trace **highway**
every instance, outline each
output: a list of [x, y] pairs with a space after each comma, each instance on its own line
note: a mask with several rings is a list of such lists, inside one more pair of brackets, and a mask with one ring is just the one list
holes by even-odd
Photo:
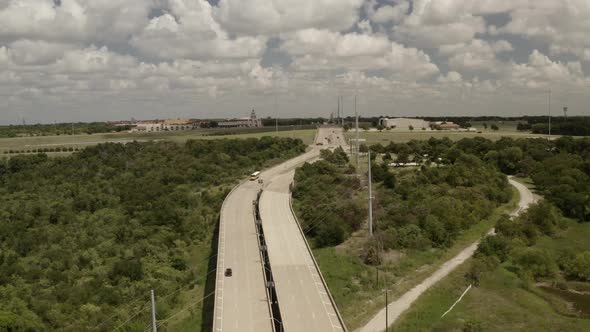
[[[446, 262], [431, 275], [419, 284], [388, 305], [387, 310], [389, 320], [388, 323], [391, 327], [399, 317], [427, 290], [445, 277], [474, 254], [480, 242], [476, 241], [447, 262]], [[509, 177], [509, 183], [517, 189], [520, 197], [518, 206], [510, 215], [514, 217], [525, 211], [529, 206], [534, 203], [537, 199], [527, 187]], [[358, 331], [365, 332], [378, 332], [383, 331], [386, 323], [386, 309], [383, 309], [375, 316], [363, 327]], [[487, 234], [494, 234], [493, 229]]]
[[[260, 177], [263, 181], [265, 190], [260, 202], [262, 221], [267, 243], [270, 261], [274, 277], [285, 331], [332, 331], [339, 325], [335, 310], [327, 294], [327, 289], [318, 285], [321, 279], [294, 218], [290, 210], [289, 195], [289, 185], [292, 181], [295, 168], [308, 161], [312, 161], [318, 157], [320, 149], [346, 144], [341, 129], [319, 128], [314, 144], [309, 151], [297, 157], [262, 172]], [[245, 181], [236, 187], [226, 198], [221, 210], [219, 231], [213, 331], [247, 331], [258, 332], [273, 331], [273, 327], [270, 308], [267, 298], [263, 268], [256, 231], [253, 202], [261, 186], [257, 181]], [[301, 271], [300, 279], [288, 278], [290, 270]], [[230, 267], [234, 274], [230, 277], [224, 276], [224, 271]], [[295, 279], [298, 283], [297, 290], [289, 287]], [[341, 326], [336, 330], [343, 331]]]
[[[255, 225], [254, 208], [252, 203], [255, 199], [260, 186], [254, 182], [247, 181], [238, 186], [228, 195], [223, 204], [220, 217], [216, 279], [216, 284], [214, 318], [214, 331], [237, 331], [262, 332], [273, 331], [270, 310], [267, 300], [266, 290]], [[225, 269], [230, 267], [234, 273], [231, 277], [224, 277]]]

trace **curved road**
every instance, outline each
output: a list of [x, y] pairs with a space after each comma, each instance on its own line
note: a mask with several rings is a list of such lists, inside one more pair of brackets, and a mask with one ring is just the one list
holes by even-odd
[[[416, 301], [419, 296], [439, 281], [472, 256], [476, 251], [479, 241], [477, 241], [462, 251], [450, 260], [446, 262], [437, 270], [422, 282], [388, 305], [387, 310], [388, 310], [389, 326], [392, 326], [402, 313], [406, 311]], [[509, 177], [509, 183], [518, 190], [520, 197], [518, 208], [510, 214], [514, 217], [518, 215], [527, 209], [530, 204], [534, 203], [536, 199], [532, 192], [525, 186]], [[385, 309], [382, 309], [377, 315], [373, 317], [370, 322], [360, 329], [361, 332], [381, 332], [386, 322], [386, 318]], [[489, 234], [493, 234], [494, 230], [491, 230]]]
[[[319, 128], [313, 148], [304, 154], [262, 172], [260, 178], [263, 179], [265, 190], [260, 202], [262, 222], [285, 330], [292, 331], [333, 331], [338, 324], [334, 322], [335, 309], [327, 296], [328, 290], [318, 285], [320, 273], [315, 268], [311, 255], [305, 248], [305, 240], [296, 227], [298, 227], [289, 205], [289, 186], [293, 179], [294, 169], [305, 162], [317, 159], [320, 149], [334, 147], [345, 143], [341, 129], [329, 128]], [[270, 308], [267, 298], [262, 262], [258, 246], [253, 203], [261, 186], [257, 181], [245, 181], [240, 184], [226, 197], [221, 210], [219, 231], [213, 331], [267, 332], [273, 330]], [[224, 277], [224, 271], [230, 267], [234, 274], [230, 277]], [[292, 273], [304, 272], [295, 279]], [[291, 288], [297, 282], [297, 287]]]

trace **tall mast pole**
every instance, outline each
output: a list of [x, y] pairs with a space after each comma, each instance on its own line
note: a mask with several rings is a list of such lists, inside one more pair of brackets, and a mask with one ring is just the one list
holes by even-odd
[[157, 328], [156, 311], [155, 298], [154, 294], [154, 290], [152, 289], [150, 293], [151, 293], [152, 314], [152, 326], [153, 332], [157, 332]]
[[275, 125], [276, 133], [278, 134], [278, 102], [278, 98], [276, 94], [275, 95]]
[[337, 111], [337, 118], [336, 123], [339, 124], [340, 115], [341, 105], [341, 100], [340, 96], [338, 96]]
[[551, 101], [552, 93], [551, 89], [549, 89], [548, 102], [548, 117], [549, 115], [548, 124], [548, 133], [550, 137], [551, 135]]
[[341, 96], [341, 125], [344, 126], [344, 107], [343, 96]]
[[373, 197], [372, 196], [372, 185], [371, 164], [371, 153], [369, 148], [368, 153], [368, 190], [369, 194], [368, 203], [368, 218], [369, 236], [372, 237], [373, 235], [373, 228], [372, 201]]
[[355, 94], [355, 107], [354, 105], [355, 113], [355, 117], [356, 137], [356, 164], [358, 170], [359, 164], [359, 130], [358, 123], [357, 104], [357, 97]]

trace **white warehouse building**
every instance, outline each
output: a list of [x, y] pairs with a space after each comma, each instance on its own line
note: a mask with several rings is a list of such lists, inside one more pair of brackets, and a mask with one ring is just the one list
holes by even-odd
[[430, 123], [421, 119], [405, 118], [396, 118], [392, 119], [386, 118], [382, 118], [378, 121], [383, 127], [392, 129], [397, 130], [430, 130]]

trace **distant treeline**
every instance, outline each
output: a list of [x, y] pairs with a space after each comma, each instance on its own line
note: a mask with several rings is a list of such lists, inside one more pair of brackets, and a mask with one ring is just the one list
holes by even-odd
[[[560, 119], [556, 119], [552, 118], [551, 130], [551, 134], [574, 136], [590, 136], [590, 118], [584, 117], [574, 117], [576, 118]], [[529, 121], [530, 130], [536, 134], [549, 134], [549, 128], [548, 119], [545, 118], [546, 121]]]
[[101, 122], [94, 122], [90, 123], [72, 123], [46, 124], [24, 125], [18, 125], [0, 126], [0, 137], [38, 136], [72, 135], [75, 134], [89, 134], [115, 132], [125, 131], [131, 129], [133, 125], [117, 126], [111, 123]]
[[[316, 118], [302, 118], [282, 119], [278, 119], [278, 126], [293, 126], [312, 125], [324, 123], [327, 119], [320, 117]], [[262, 119], [263, 126], [267, 127], [276, 125], [276, 119], [271, 117]]]

